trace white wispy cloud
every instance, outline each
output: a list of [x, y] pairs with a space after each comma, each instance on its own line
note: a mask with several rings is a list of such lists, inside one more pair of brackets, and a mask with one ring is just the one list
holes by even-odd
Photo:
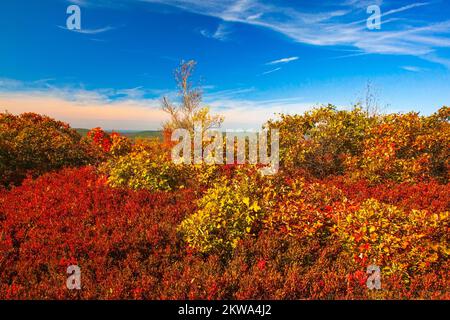
[[383, 14], [383, 16], [391, 15], [392, 14], [401, 12], [405, 11], [418, 7], [426, 6], [432, 4], [429, 2], [421, 2], [417, 3], [414, 3], [407, 5], [401, 7], [396, 9], [393, 9]]
[[413, 66], [402, 66], [401, 68], [404, 70], [412, 72], [420, 72], [425, 70], [424, 68]]
[[395, 7], [395, 2], [377, 1], [363, 1], [349, 0], [344, 2], [326, 3], [310, 3], [314, 9], [313, 13], [306, 13], [292, 7], [287, 6], [270, 4], [261, 0], [227, 0], [223, 1], [203, 0], [141, 0], [146, 2], [164, 4], [183, 10], [198, 14], [214, 17], [229, 23], [241, 23], [269, 29], [282, 34], [297, 42], [320, 46], [351, 46], [368, 54], [410, 55], [424, 58], [438, 48], [443, 47], [450, 47], [448, 40], [450, 20], [438, 22], [432, 22], [400, 20], [396, 17], [383, 21], [381, 30], [375, 32], [366, 28], [367, 13], [363, 10], [367, 5], [376, 4], [386, 6], [389, 10], [382, 10], [382, 17], [393, 16], [403, 12], [434, 4], [430, 2], [417, 2], [402, 6]]
[[[149, 130], [158, 129], [169, 118], [160, 108], [160, 95], [169, 93], [175, 97], [177, 94], [166, 91], [150, 98], [146, 97], [150, 93], [160, 91], [153, 89], [147, 89], [141, 86], [133, 88], [119, 90], [108, 88], [88, 90], [81, 85], [75, 86], [54, 86], [50, 84], [51, 80], [45, 79], [28, 82], [9, 79], [0, 78], [0, 112], [6, 111], [16, 114], [27, 112], [34, 112], [47, 115], [69, 123], [72, 127], [81, 128], [90, 128], [99, 126], [105, 129], [128, 130]], [[257, 100], [249, 98], [248, 94], [255, 93], [256, 89], [252, 87], [247, 88], [243, 87], [206, 93], [204, 99], [205, 103], [210, 106], [213, 112], [221, 114], [225, 117], [224, 129], [258, 129], [269, 119], [277, 118], [276, 114], [282, 113], [286, 114], [301, 113], [313, 107], [318, 103], [307, 102], [302, 98], [265, 99], [261, 98]]]
[[248, 94], [253, 93], [256, 91], [256, 87], [240, 87], [236, 88], [223, 90], [216, 90], [218, 91], [208, 93], [207, 97], [208, 101], [221, 100], [235, 99], [237, 97], [241, 97]]
[[[437, 5], [436, 1], [410, 3], [406, 5], [395, 7], [398, 2], [383, 0], [351, 0], [309, 3], [309, 13], [290, 6], [279, 4], [271, 4], [262, 0], [120, 0], [116, 1], [108, 0], [93, 1], [89, 0], [76, 0], [85, 5], [94, 6], [123, 7], [135, 1], [153, 3], [170, 6], [182, 10], [202, 15], [218, 18], [223, 22], [216, 31], [201, 30], [201, 35], [223, 41], [228, 39], [230, 23], [237, 23], [246, 24], [268, 29], [282, 34], [297, 42], [320, 46], [351, 46], [368, 54], [412, 55], [437, 63], [443, 59], [443, 66], [448, 66], [445, 59], [438, 57], [435, 52], [439, 48], [450, 48], [450, 42], [448, 37], [450, 33], [449, 20], [438, 22], [412, 21], [394, 16], [407, 11], [418, 9], [425, 6]], [[382, 18], [393, 16], [388, 19], [382, 19], [382, 29], [375, 32], [367, 29], [366, 23], [368, 16], [365, 9], [371, 5], [380, 5], [382, 10]], [[109, 29], [102, 28], [83, 31], [92, 34], [109, 31]], [[434, 53], [432, 61], [426, 57]]]
[[216, 112], [226, 117], [222, 128], [227, 129], [259, 129], [270, 119], [277, 119], [279, 114], [300, 114], [318, 105], [318, 103], [308, 102], [301, 98], [273, 99], [252, 100], [235, 98], [233, 99], [224, 99], [211, 101], [210, 105], [213, 112]]
[[58, 85], [51, 84], [55, 79], [42, 79], [26, 82], [13, 79], [4, 78], [0, 78], [0, 95], [7, 94], [27, 94], [31, 96], [47, 95], [60, 98], [66, 100], [76, 101], [81, 104], [88, 103], [110, 103], [120, 101], [126, 101], [139, 100], [143, 101], [159, 99], [159, 96], [170, 93], [170, 90], [152, 89], [147, 89], [142, 86], [131, 88], [114, 89], [112, 88], [88, 89], [82, 84], [72, 85], [74, 84]]
[[283, 68], [279, 67], [268, 71], [263, 72], [262, 75], [265, 75], [273, 73], [278, 71], [282, 69]]
[[270, 65], [283, 64], [298, 60], [300, 58], [296, 56], [294, 56], [292, 57], [284, 58], [268, 62], [266, 65]]
[[85, 6], [89, 5], [89, 2], [86, 0], [68, 0], [65, 2], [68, 2], [70, 4], [74, 4], [80, 6]]
[[372, 5], [376, 5], [380, 6], [383, 4], [383, 0], [345, 0], [347, 1], [343, 1], [343, 5], [347, 6], [351, 6], [356, 8], [363, 9], [365, 10], [368, 6]]
[[110, 31], [117, 29], [117, 27], [108, 26], [100, 28], [92, 29], [88, 29], [82, 28], [79, 30], [76, 29], [70, 30], [66, 27], [64, 26], [58, 26], [58, 28], [59, 28], [73, 32], [75, 32], [83, 34], [98, 34]]
[[228, 40], [231, 33], [231, 29], [230, 26], [224, 23], [220, 23], [214, 32], [211, 33], [211, 32], [205, 29], [200, 30], [201, 35], [202, 35], [207, 38], [210, 38], [215, 39], [220, 41], [224, 41]]
[[133, 1], [127, 0], [64, 0], [65, 3], [77, 5], [81, 7], [90, 7], [88, 8], [97, 7], [115, 9], [121, 9], [125, 7], [130, 3]]
[[446, 66], [449, 70], [450, 68], [450, 59], [438, 57], [436, 54], [432, 53], [425, 55], [425, 59], [426, 59], [429, 61], [437, 63]]
[[90, 128], [100, 126], [106, 129], [135, 130], [158, 129], [167, 118], [166, 114], [160, 110], [160, 98], [145, 98], [147, 91], [141, 87], [119, 90], [107, 88], [103, 89], [88, 90], [80, 86], [55, 87], [44, 81], [23, 82], [12, 79], [0, 79], [0, 112], [6, 111], [16, 114], [28, 112], [33, 112], [47, 115], [69, 123], [73, 127]]

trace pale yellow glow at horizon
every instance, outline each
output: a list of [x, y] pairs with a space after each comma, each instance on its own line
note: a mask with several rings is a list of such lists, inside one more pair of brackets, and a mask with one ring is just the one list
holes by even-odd
[[[100, 127], [107, 130], [159, 130], [164, 122], [168, 120], [168, 115], [161, 110], [158, 99], [148, 100], [132, 100], [106, 101], [95, 96], [85, 96], [81, 98], [70, 100], [64, 96], [54, 95], [39, 92], [27, 93], [22, 92], [18, 93], [0, 93], [0, 112], [8, 111], [13, 114], [19, 114], [27, 112], [32, 112], [46, 115], [61, 121], [68, 122], [72, 128], [87, 128]], [[211, 105], [213, 113], [218, 113], [224, 116], [225, 121], [221, 129], [253, 129], [258, 130], [267, 120], [275, 118], [275, 113], [301, 113], [310, 108], [312, 104], [304, 103], [294, 103], [290, 104], [274, 103], [269, 106], [261, 107], [258, 103], [246, 101], [230, 100], [226, 101], [219, 101]], [[221, 111], [221, 105], [229, 107]]]

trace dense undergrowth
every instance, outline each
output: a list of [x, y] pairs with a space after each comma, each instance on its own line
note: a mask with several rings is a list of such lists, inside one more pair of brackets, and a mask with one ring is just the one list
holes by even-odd
[[[280, 129], [280, 171], [274, 176], [260, 176], [255, 168], [249, 165], [175, 165], [170, 160], [171, 141], [148, 140], [132, 142], [117, 134], [108, 135], [97, 127], [83, 139], [65, 124], [34, 114], [16, 115], [0, 114], [0, 261], [0, 298], [9, 299], [449, 299], [449, 191], [450, 109], [445, 107], [427, 118], [414, 113], [371, 116], [359, 109], [339, 111], [329, 105], [297, 116], [283, 116], [278, 120], [268, 122], [267, 127]], [[74, 263], [81, 267], [82, 290], [66, 290], [66, 268]], [[382, 290], [369, 290], [366, 285], [368, 264], [381, 266]]]

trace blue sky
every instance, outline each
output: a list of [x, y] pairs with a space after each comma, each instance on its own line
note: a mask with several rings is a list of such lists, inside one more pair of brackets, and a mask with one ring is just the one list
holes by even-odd
[[[450, 2], [445, 0], [416, 1], [382, 0], [302, 1], [224, 0], [220, 1], [206, 0], [4, 0], [0, 13], [0, 108], [15, 113], [30, 111], [44, 113], [68, 122], [75, 127], [101, 126], [108, 129], [157, 129], [165, 117], [157, 107], [161, 95], [176, 96], [173, 69], [183, 60], [195, 59], [198, 63], [195, 82], [203, 87], [206, 102], [216, 111], [225, 115], [227, 128], [257, 128], [276, 112], [299, 113], [319, 104], [331, 103], [344, 108], [363, 98], [366, 86], [369, 81], [384, 112], [418, 111], [428, 115], [443, 105], [450, 104]], [[72, 3], [81, 7], [81, 31], [71, 31], [66, 28], [67, 8]], [[369, 30], [366, 25], [368, 5], [381, 6], [381, 30]]]

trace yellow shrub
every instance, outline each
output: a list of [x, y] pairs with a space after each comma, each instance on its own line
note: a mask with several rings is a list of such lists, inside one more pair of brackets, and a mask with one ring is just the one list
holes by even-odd
[[216, 252], [220, 253], [229, 252], [237, 246], [238, 242], [246, 236], [254, 232], [262, 218], [264, 211], [260, 206], [256, 195], [252, 194], [251, 190], [248, 185], [236, 182], [229, 184], [223, 181], [207, 191], [203, 198], [199, 200], [199, 210], [194, 214], [183, 221], [179, 227], [179, 230], [190, 247], [200, 252], [205, 253]]
[[448, 259], [449, 250], [448, 245], [448, 232], [449, 212], [430, 213], [425, 210], [413, 210], [407, 212], [395, 206], [385, 204], [373, 199], [369, 199], [362, 203], [359, 209], [349, 213], [338, 223], [337, 230], [346, 247], [363, 266], [372, 263], [384, 268], [383, 272], [387, 274], [399, 272], [407, 279], [412, 275], [416, 275], [432, 268], [437, 268]]
[[141, 149], [113, 160], [109, 162], [106, 169], [108, 173], [108, 183], [114, 187], [128, 187], [134, 189], [141, 189], [169, 191], [183, 187], [188, 173], [184, 170], [184, 166], [174, 164], [163, 155], [154, 155], [149, 150]]

